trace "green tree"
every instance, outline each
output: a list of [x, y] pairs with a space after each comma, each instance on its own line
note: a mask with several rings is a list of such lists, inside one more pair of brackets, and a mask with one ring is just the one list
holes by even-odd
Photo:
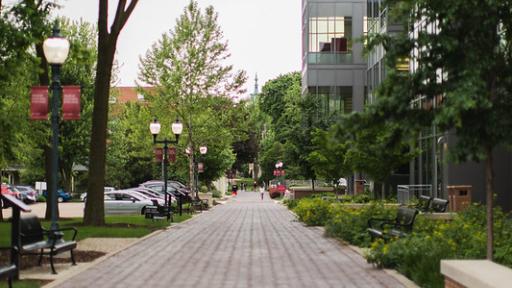
[[[232, 66], [227, 66], [223, 64], [229, 55], [227, 45], [223, 40], [221, 31], [217, 21], [217, 14], [211, 6], [206, 8], [203, 13], [199, 8], [197, 2], [191, 1], [177, 21], [176, 26], [168, 34], [164, 34], [160, 40], [150, 49], [140, 63], [140, 81], [155, 87], [148, 97], [153, 100], [153, 105], [161, 108], [162, 114], [172, 111], [184, 122], [184, 137], [186, 145], [193, 151], [197, 151], [200, 145], [204, 145], [207, 141], [196, 136], [196, 130], [200, 129], [210, 122], [205, 119], [212, 119], [224, 117], [222, 114], [232, 108], [232, 103], [224, 102], [217, 106], [219, 109], [213, 110], [211, 98], [216, 97], [233, 98], [243, 92], [242, 87], [246, 80], [245, 73], [241, 72], [232, 73]], [[194, 180], [193, 165], [195, 157], [193, 153], [189, 160], [189, 185], [193, 187]], [[214, 117], [197, 117], [204, 113], [208, 113]], [[210, 130], [209, 135], [214, 130]]]
[[[370, 42], [384, 45], [387, 52], [387, 67], [396, 67], [396, 63], [412, 55], [417, 67], [413, 74], [399, 73], [391, 69], [388, 79], [380, 90], [378, 97], [384, 98], [380, 104], [389, 114], [387, 120], [400, 119], [397, 123], [418, 125], [425, 124], [416, 114], [428, 114], [428, 124], [432, 123], [444, 131], [453, 130], [457, 137], [457, 143], [450, 149], [455, 159], [461, 161], [473, 160], [485, 162], [487, 215], [487, 259], [493, 259], [493, 206], [494, 180], [492, 151], [496, 146], [509, 144], [511, 140], [510, 129], [512, 122], [510, 111], [512, 107], [512, 55], [511, 45], [512, 33], [511, 2], [499, 0], [481, 1], [446, 0], [427, 0], [403, 1], [393, 0], [388, 2], [391, 17], [398, 19], [408, 19], [409, 24], [423, 22], [426, 27], [436, 26], [436, 34], [427, 29], [418, 32], [418, 37], [409, 37], [406, 32], [401, 35], [381, 35]], [[424, 98], [422, 106], [411, 107], [412, 100]]]
[[326, 131], [322, 130], [318, 130], [314, 133], [313, 142], [315, 148], [309, 155], [309, 160], [312, 164], [314, 170], [318, 176], [330, 181], [334, 181], [351, 173], [352, 172], [350, 168], [345, 162], [345, 155], [347, 151], [347, 141], [344, 141], [347, 135], [341, 127], [337, 125], [334, 125]]

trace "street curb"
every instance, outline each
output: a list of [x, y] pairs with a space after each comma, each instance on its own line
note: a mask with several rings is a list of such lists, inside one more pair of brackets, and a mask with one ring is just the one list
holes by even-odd
[[[151, 237], [153, 237], [163, 232], [184, 224], [192, 220], [198, 216], [202, 215], [202, 213], [207, 212], [215, 208], [215, 205], [208, 210], [201, 213], [192, 215], [192, 217], [174, 225], [172, 225], [166, 228], [155, 231], [141, 238], [140, 238], [124, 247], [122, 247], [117, 250], [107, 254], [91, 262], [81, 263], [78, 264], [76, 269], [74, 269], [62, 277], [42, 286], [42, 288], [52, 288], [57, 286], [61, 284], [71, 278], [98, 264], [99, 264], [129, 248]], [[65, 270], [62, 274], [66, 274]], [[81, 265], [83, 267], [77, 267]]]

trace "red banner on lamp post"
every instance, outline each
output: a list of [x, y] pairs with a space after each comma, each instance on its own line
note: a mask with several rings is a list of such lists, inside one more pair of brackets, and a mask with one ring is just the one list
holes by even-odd
[[[176, 148], [174, 147], [169, 147], [167, 153], [167, 161], [169, 161], [173, 163], [176, 162]], [[163, 160], [163, 148], [154, 148], [155, 160], [158, 162], [162, 162]]]
[[31, 96], [31, 108], [30, 106], [31, 114], [31, 120], [48, 120], [48, 104], [49, 100], [48, 93], [48, 86], [36, 86], [32, 87]]
[[155, 160], [158, 162], [162, 162], [163, 152], [163, 148], [154, 148]]
[[64, 86], [63, 89], [62, 110], [62, 114], [63, 120], [80, 120], [80, 86]]
[[175, 147], [171, 147], [169, 148], [168, 149], [168, 160], [173, 163], [176, 162], [176, 149]]

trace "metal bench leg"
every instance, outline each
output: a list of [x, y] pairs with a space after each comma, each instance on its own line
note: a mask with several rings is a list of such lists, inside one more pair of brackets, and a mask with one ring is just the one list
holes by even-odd
[[43, 253], [44, 249], [41, 249], [40, 252], [39, 260], [38, 265], [41, 266], [42, 265]]
[[57, 273], [54, 267], [53, 256], [54, 254], [52, 250], [50, 253], [50, 261], [52, 272], [52, 274], [57, 274]]
[[75, 261], [73, 250], [72, 248], [70, 251], [72, 263], [73, 266], [77, 265]]
[[8, 277], [8, 287], [11, 288], [12, 288], [12, 277]]

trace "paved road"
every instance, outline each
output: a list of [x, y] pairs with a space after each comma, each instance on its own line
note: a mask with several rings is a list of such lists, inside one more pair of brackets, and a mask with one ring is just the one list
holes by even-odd
[[360, 256], [347, 247], [340, 246], [335, 240], [323, 238], [319, 229], [303, 227], [285, 207], [268, 200], [260, 201], [258, 192], [241, 193], [227, 204], [215, 208], [187, 222], [149, 238], [104, 261], [63, 283], [59, 287], [210, 287], [390, 287], [404, 287], [398, 282], [381, 270], [374, 269]]
[[[83, 218], [84, 202], [65, 202], [63, 203], [59, 203], [59, 210], [61, 218]], [[46, 209], [46, 203], [36, 203], [28, 205], [32, 211], [28, 213], [36, 215], [40, 218], [44, 218]], [[3, 214], [6, 219], [10, 217], [12, 213], [11, 210], [13, 209], [4, 209]]]

